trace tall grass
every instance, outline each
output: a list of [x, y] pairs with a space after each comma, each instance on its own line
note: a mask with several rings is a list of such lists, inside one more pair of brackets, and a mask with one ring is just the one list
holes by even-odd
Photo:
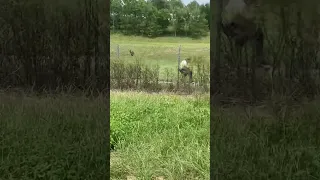
[[222, 109], [218, 108], [212, 111], [214, 118], [213, 134], [214, 144], [211, 148], [213, 152], [214, 170], [213, 174], [215, 179], [297, 179], [320, 179], [320, 140], [319, 135], [320, 119], [319, 102], [310, 103], [303, 106], [290, 106], [283, 101], [276, 103], [266, 103], [266, 106], [241, 108]]
[[[307, 97], [312, 99], [319, 94], [319, 64], [320, 60], [319, 51], [319, 28], [320, 22], [314, 18], [319, 15], [318, 10], [310, 8], [310, 3], [299, 4], [295, 3], [273, 4], [262, 2], [259, 5], [263, 11], [256, 11], [256, 16], [262, 17], [256, 21], [257, 25], [263, 32], [263, 43], [254, 45], [250, 42], [241, 47], [235, 45], [235, 38], [221, 34], [222, 39], [221, 44], [221, 56], [223, 60], [217, 69], [220, 73], [220, 77], [214, 82], [219, 82], [216, 87], [217, 91], [223, 92], [227, 97], [240, 97], [245, 100], [248, 100], [252, 102], [261, 101], [268, 99], [275, 94], [282, 96], [290, 96], [296, 100]], [[272, 72], [266, 72], [264, 68], [259, 67], [260, 63], [267, 64], [274, 66]], [[263, 53], [260, 52], [259, 47], [263, 48]], [[308, 4], [308, 8], [304, 7], [304, 4]]]
[[5, 93], [0, 93], [0, 179], [68, 179], [106, 179], [107, 158], [106, 115], [106, 105], [103, 98], [90, 99], [83, 97], [75, 97], [64, 95], [60, 95], [41, 97], [21, 95]]
[[41, 91], [44, 89], [54, 89], [59, 86], [74, 86], [80, 89], [108, 89], [106, 66], [109, 59], [107, 55], [109, 51], [108, 44], [106, 40], [109, 36], [107, 18], [105, 14], [107, 6], [105, 1], [72, 0], [67, 3], [36, 0], [29, 1], [25, 3], [17, 3], [6, 0], [1, 2], [4, 8], [0, 9], [1, 18], [4, 24], [0, 27], [1, 48], [0, 67], [0, 87], [3, 88], [11, 87], [28, 88], [32, 87], [36, 90]]
[[133, 89], [137, 90], [158, 91], [178, 91], [191, 92], [198, 91], [207, 92], [209, 91], [210, 71], [209, 62], [205, 61], [203, 57], [193, 56], [191, 62], [191, 68], [193, 71], [193, 82], [198, 86], [193, 86], [191, 85], [188, 77], [185, 77], [179, 73], [179, 80], [178, 77], [178, 68], [175, 70], [173, 70], [166, 68], [164, 72], [165, 77], [160, 77], [160, 66], [156, 64], [157, 65], [149, 65], [145, 63], [138, 59], [133, 62], [125, 62], [121, 60], [115, 60], [111, 61], [111, 69], [110, 73], [111, 79], [111, 89]]
[[[167, 179], [209, 179], [209, 157], [207, 153], [209, 153], [209, 110], [208, 97], [202, 96], [179, 96], [159, 94], [155, 95], [148, 95], [144, 93], [113, 93], [111, 103], [111, 141], [114, 146], [111, 159], [112, 177], [116, 179], [122, 179], [130, 175], [142, 179], [149, 179], [153, 177], [161, 176]], [[211, 160], [215, 162], [213, 175], [215, 179], [319, 179], [320, 145], [319, 130], [320, 124], [319, 101], [297, 105], [292, 105], [290, 99], [282, 98], [282, 99], [266, 101], [263, 105], [254, 107], [249, 106], [244, 107], [221, 108], [217, 107], [212, 111], [214, 124], [212, 131], [214, 143], [210, 150], [214, 155]]]
[[[106, 127], [105, 99], [101, 97], [97, 98], [74, 97], [67, 95], [59, 95], [38, 97], [34, 95], [0, 93], [0, 100], [0, 179], [105, 179], [107, 148]], [[173, 94], [152, 94], [128, 92], [111, 92], [111, 142], [113, 149], [111, 153], [111, 179], [123, 179], [131, 175], [143, 180], [161, 176], [167, 179], [209, 179], [209, 96], [203, 95], [178, 96]], [[320, 121], [319, 100], [298, 105], [292, 105], [292, 100], [283, 97], [265, 102], [263, 106], [253, 107], [216, 108], [212, 111], [214, 118], [213, 134], [214, 146], [210, 149], [214, 154], [213, 158], [215, 170], [213, 174], [216, 179], [320, 179], [320, 173], [320, 142], [319, 133]]]
[[112, 179], [124, 179], [128, 176], [134, 176], [140, 179], [147, 179], [162, 176], [166, 179], [209, 179], [209, 111], [209, 98], [198, 96], [188, 96], [188, 97], [166, 94], [149, 95], [145, 93], [125, 92], [113, 92], [111, 95], [111, 142], [115, 149], [111, 153], [111, 175]]

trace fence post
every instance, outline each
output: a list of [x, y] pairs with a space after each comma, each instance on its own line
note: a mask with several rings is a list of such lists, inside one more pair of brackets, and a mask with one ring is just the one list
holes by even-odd
[[180, 64], [180, 57], [181, 49], [181, 45], [179, 45], [178, 54], [178, 74], [177, 78], [178, 76], [177, 83], [177, 87], [179, 90], [179, 82], [180, 80], [179, 76], [180, 74], [179, 70], [180, 66], [179, 68]]
[[117, 57], [119, 60], [120, 56], [120, 47], [118, 43], [117, 48]]

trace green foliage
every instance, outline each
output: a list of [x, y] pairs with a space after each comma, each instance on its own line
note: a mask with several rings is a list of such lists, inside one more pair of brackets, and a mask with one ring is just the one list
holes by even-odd
[[209, 4], [199, 5], [195, 0], [186, 6], [179, 0], [172, 1], [154, 0], [147, 1], [143, 0], [138, 0], [133, 3], [127, 0], [111, 0], [111, 29], [115, 32], [120, 32], [127, 35], [138, 35], [150, 37], [155, 37], [168, 35], [181, 36], [188, 36], [198, 38], [207, 35], [209, 24], [209, 15], [210, 11]]
[[152, 94], [132, 92], [111, 92], [111, 139], [120, 139], [115, 144], [115, 150], [110, 153], [115, 154], [117, 158], [111, 158], [111, 179], [125, 179], [126, 176], [133, 175], [140, 179], [150, 179], [154, 176], [163, 176], [167, 179], [209, 179], [209, 120], [210, 116], [209, 99], [202, 96], [196, 98], [165, 94]]
[[49, 96], [40, 98], [33, 95], [28, 97], [14, 94], [1, 93], [0, 96], [0, 145], [1, 149], [0, 172], [0, 179], [23, 179], [27, 180], [42, 179], [68, 179], [72, 180], [87, 179], [107, 179], [106, 171], [108, 155], [107, 152], [107, 137], [106, 114], [104, 98], [98, 98], [93, 100], [83, 97], [70, 97], [63, 95]]
[[106, 1], [98, 0], [80, 0], [64, 1], [60, 0], [56, 2], [50, 1], [35, 0], [29, 1], [12, 1], [6, 0], [1, 4], [0, 13], [0, 44], [2, 57], [0, 59], [0, 87], [6, 87], [11, 86], [29, 87], [33, 86], [36, 90], [49, 89], [53, 89], [59, 86], [68, 86], [73, 85], [80, 88], [85, 87], [90, 87], [97, 88], [96, 84], [101, 85], [100, 89], [106, 88], [107, 83], [105, 66], [108, 61], [105, 55], [108, 46], [106, 39], [110, 36], [107, 30]]
[[[223, 92], [225, 96], [246, 99], [245, 101], [257, 101], [270, 98], [273, 94], [279, 94], [292, 97], [293, 99], [298, 100], [303, 97], [312, 98], [319, 93], [319, 60], [319, 36], [320, 22], [317, 18], [319, 15], [319, 2], [314, 0], [301, 1], [293, 0], [276, 1], [274, 0], [243, 0], [246, 4], [245, 9], [239, 14], [226, 13], [224, 8], [223, 22], [227, 19], [241, 27], [233, 32], [238, 35], [233, 36], [225, 30], [230, 28], [223, 28], [226, 33], [220, 32], [222, 38], [217, 41], [215, 50], [220, 51], [215, 59], [216, 74], [214, 79], [216, 90]], [[248, 36], [248, 41], [241, 47], [237, 45], [236, 41], [243, 35]], [[229, 7], [238, 7], [235, 1], [229, 1]], [[262, 32], [263, 38], [252, 37], [258, 34], [257, 32]], [[268, 68], [265, 69], [258, 66], [261, 65]], [[217, 10], [218, 4], [213, 4]], [[262, 65], [268, 63], [269, 67]], [[258, 43], [252, 44], [253, 40]], [[216, 14], [213, 18], [218, 18]], [[213, 34], [218, 31], [212, 31]], [[271, 67], [272, 70], [266, 70]], [[228, 19], [226, 15], [230, 15]]]
[[[316, 129], [320, 126], [319, 115], [319, 101], [298, 107], [293, 107], [286, 104], [278, 107], [267, 106], [261, 107], [247, 107], [244, 113], [243, 108], [221, 109], [217, 109], [211, 112], [215, 114], [213, 119], [215, 125], [212, 130], [215, 142], [211, 149], [214, 155], [213, 159], [215, 168], [213, 174], [215, 179], [276, 179], [320, 179], [320, 166], [319, 131]], [[276, 113], [272, 113], [274, 108], [282, 109]], [[282, 114], [286, 113], [286, 116], [278, 116]]]

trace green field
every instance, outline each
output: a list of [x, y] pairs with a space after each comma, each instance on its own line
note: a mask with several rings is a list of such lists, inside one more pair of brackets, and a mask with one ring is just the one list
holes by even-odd
[[[117, 34], [112, 34], [110, 38], [110, 56], [112, 61], [117, 60], [117, 48], [118, 44], [120, 48], [119, 55], [119, 60], [127, 62], [134, 62], [136, 59], [150, 66], [159, 65], [160, 69], [160, 77], [164, 80], [165, 72], [165, 68], [175, 73], [178, 67], [178, 53], [179, 47], [181, 44], [181, 51], [180, 56], [182, 60], [188, 57], [194, 57], [201, 58], [208, 63], [210, 58], [210, 41], [209, 36], [204, 38], [195, 40], [190, 38], [176, 37], [161, 37], [152, 39], [148, 38], [139, 37], [131, 36], [125, 36]], [[135, 56], [131, 56], [129, 52], [129, 48], [135, 52]]]
[[[0, 144], [1, 154], [0, 179], [105, 179], [106, 175], [107, 154], [106, 127], [106, 110], [105, 98], [86, 98], [81, 96], [55, 95], [43, 97], [30, 96], [5, 93], [0, 93]], [[115, 147], [111, 154], [111, 179], [125, 179], [129, 176], [133, 176], [139, 179], [150, 179], [154, 177], [163, 177], [168, 180], [183, 179], [209, 179], [209, 95], [196, 95], [182, 96], [171, 94], [151, 94], [132, 92], [111, 92], [111, 142]], [[214, 175], [216, 179], [320, 179], [320, 173], [320, 100], [298, 106], [288, 106], [282, 102], [265, 103], [264, 107], [243, 108], [239, 107], [229, 108], [216, 108], [212, 111], [214, 118], [213, 134], [214, 146], [210, 148], [214, 153]]]
[[151, 94], [131, 92], [113, 92], [111, 95], [111, 121], [112, 143], [115, 144], [115, 149], [111, 154], [111, 179], [126, 179], [127, 176], [133, 176], [139, 179], [151, 179], [151, 177], [165, 177], [165, 179], [209, 179], [209, 115], [210, 113], [208, 96], [182, 96], [166, 94]]

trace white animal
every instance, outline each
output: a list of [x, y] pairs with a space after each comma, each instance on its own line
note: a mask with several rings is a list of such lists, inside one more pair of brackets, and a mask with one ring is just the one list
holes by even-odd
[[180, 62], [179, 67], [179, 71], [185, 76], [189, 75], [190, 81], [192, 81], [192, 71], [188, 66], [188, 64], [186, 60], [184, 60]]
[[180, 69], [184, 68], [188, 68], [188, 64], [186, 60], [184, 60], [180, 62], [180, 66], [179, 67]]

